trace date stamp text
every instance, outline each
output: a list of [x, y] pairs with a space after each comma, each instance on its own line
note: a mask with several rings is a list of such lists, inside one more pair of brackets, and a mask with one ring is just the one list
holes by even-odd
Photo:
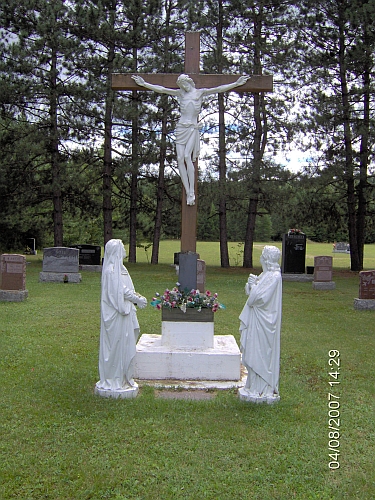
[[340, 400], [339, 392], [340, 376], [340, 352], [337, 350], [331, 350], [328, 352], [329, 378], [328, 382], [330, 387], [328, 394], [328, 435], [329, 469], [338, 469], [340, 466]]

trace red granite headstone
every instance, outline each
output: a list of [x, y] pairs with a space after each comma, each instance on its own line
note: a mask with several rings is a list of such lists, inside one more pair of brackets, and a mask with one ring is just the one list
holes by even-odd
[[314, 281], [319, 282], [328, 282], [332, 281], [332, 257], [328, 256], [316, 256], [314, 259]]
[[360, 280], [359, 291], [359, 299], [370, 299], [375, 300], [375, 270], [370, 271], [363, 271], [359, 273]]
[[25, 256], [17, 254], [2, 254], [1, 257], [1, 262], [0, 266], [1, 272], [1, 290], [25, 290], [26, 286], [26, 260]]

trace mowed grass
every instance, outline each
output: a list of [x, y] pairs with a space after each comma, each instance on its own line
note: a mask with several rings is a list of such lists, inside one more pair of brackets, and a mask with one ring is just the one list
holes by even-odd
[[[314, 243], [307, 239], [306, 250], [306, 266], [314, 266], [314, 257], [321, 255], [328, 255], [333, 257], [333, 265], [335, 269], [344, 270], [350, 270], [350, 255], [345, 253], [333, 253], [333, 243]], [[215, 242], [197, 242], [197, 252], [208, 266], [216, 266], [220, 265], [220, 250], [219, 243]], [[172, 263], [174, 253], [180, 251], [180, 242], [176, 240], [166, 240], [160, 242], [160, 250], [159, 263], [168, 264]], [[228, 242], [228, 249], [230, 260], [230, 265], [236, 267], [241, 267], [243, 262], [243, 243], [237, 242]], [[375, 269], [375, 244], [365, 245], [365, 250], [364, 269]], [[267, 244], [277, 246], [281, 251], [282, 246], [282, 242], [270, 242], [268, 243], [255, 243], [253, 250], [253, 263], [254, 267], [260, 267], [259, 260], [263, 247]], [[152, 247], [148, 247], [146, 244], [137, 248], [137, 262], [141, 262], [148, 263], [151, 259]]]
[[[260, 499], [375, 499], [375, 474], [373, 464], [375, 452], [375, 386], [373, 362], [375, 355], [375, 311], [354, 311], [353, 302], [358, 295], [359, 274], [350, 272], [349, 255], [334, 254], [335, 291], [314, 291], [310, 283], [284, 282], [280, 385], [281, 402], [274, 406], [246, 404], [240, 401], [235, 390], [216, 391], [214, 399], [202, 401], [158, 398], [155, 388], [142, 386], [136, 400], [112, 400], [94, 396], [93, 391], [97, 376], [100, 312], [100, 274], [83, 272], [81, 284], [56, 284], [38, 283], [42, 256], [28, 257], [27, 276], [28, 300], [22, 303], [0, 303], [1, 420], [0, 499], [116, 499]], [[238, 317], [246, 299], [243, 290], [249, 270], [239, 267], [219, 268], [218, 243], [199, 243], [198, 250], [207, 263], [207, 287], [218, 294], [226, 309], [215, 314], [215, 334], [233, 334], [239, 342]], [[179, 250], [178, 242], [162, 242], [162, 264], [153, 267], [139, 256], [139, 263], [127, 265], [137, 290], [151, 300], [154, 294], [174, 285], [177, 278], [172, 266], [173, 252]], [[160, 313], [149, 306], [137, 312], [142, 333], [161, 333]], [[307, 244], [307, 265], [313, 265], [313, 255], [332, 255], [332, 245]], [[341, 363], [336, 385], [328, 385], [334, 380], [328, 363], [330, 350], [339, 350]], [[375, 245], [367, 245], [365, 252], [365, 269], [375, 269]], [[329, 393], [340, 398], [335, 422], [329, 422]], [[329, 469], [329, 438], [338, 452], [339, 470]], [[254, 261], [260, 273], [259, 256], [264, 244], [256, 244]], [[330, 436], [329, 423], [340, 431]]]

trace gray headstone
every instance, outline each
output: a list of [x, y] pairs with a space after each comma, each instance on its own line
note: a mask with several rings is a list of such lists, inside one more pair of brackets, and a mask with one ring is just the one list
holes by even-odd
[[342, 253], [350, 253], [350, 246], [348, 243], [344, 242], [336, 242], [338, 243], [334, 244], [333, 252]]
[[57, 247], [50, 248], [45, 248], [43, 256], [43, 272], [62, 273], [78, 273], [79, 269], [79, 251], [77, 248]]
[[332, 281], [332, 262], [333, 260], [331, 256], [315, 256], [314, 259], [314, 282], [328, 282]]

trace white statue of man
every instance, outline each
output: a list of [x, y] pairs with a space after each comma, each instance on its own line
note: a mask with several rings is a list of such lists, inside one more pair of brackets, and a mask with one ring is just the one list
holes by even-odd
[[225, 92], [242, 85], [249, 79], [249, 76], [242, 76], [234, 83], [211, 88], [196, 89], [194, 81], [187, 75], [183, 74], [178, 77], [177, 82], [179, 89], [172, 89], [157, 85], [149, 84], [141, 76], [132, 76], [136, 83], [141, 86], [159, 93], [168, 94], [177, 98], [180, 108], [180, 116], [176, 130], [176, 142], [177, 162], [182, 182], [186, 192], [187, 202], [188, 205], [195, 205], [195, 200], [194, 184], [195, 178], [194, 161], [198, 158], [200, 147], [200, 137], [198, 125], [198, 116], [201, 110], [203, 98], [208, 95]]
[[242, 362], [247, 369], [248, 374], [245, 386], [239, 390], [240, 398], [247, 401], [272, 403], [279, 400], [280, 331], [281, 327], [282, 303], [282, 278], [279, 263], [281, 252], [276, 246], [265, 246], [262, 252], [260, 260], [263, 271], [259, 277], [250, 273], [245, 289], [248, 298], [240, 316], [240, 323]]
[[136, 343], [139, 336], [139, 326], [137, 318], [135, 305], [143, 309], [147, 304], [146, 298], [136, 293], [131, 277], [123, 263], [126, 253], [122, 241], [118, 239], [111, 239], [106, 244], [102, 271], [101, 296], [101, 319], [99, 361], [99, 373], [100, 379], [96, 384], [95, 393], [107, 397], [124, 398], [135, 397], [138, 392], [138, 384], [133, 380], [134, 360], [136, 352]]

